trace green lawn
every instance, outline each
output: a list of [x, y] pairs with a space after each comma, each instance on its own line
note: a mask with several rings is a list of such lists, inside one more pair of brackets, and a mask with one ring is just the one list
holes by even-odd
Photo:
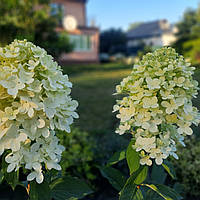
[[[113, 63], [109, 69], [107, 64], [103, 65], [99, 65], [98, 69], [84, 72], [80, 72], [77, 74], [73, 74], [69, 77], [73, 84], [72, 95], [73, 98], [79, 101], [78, 114], [79, 112], [80, 118], [75, 122], [75, 126], [77, 126], [83, 130], [89, 131], [93, 131], [97, 132], [105, 130], [114, 130], [115, 118], [112, 112], [112, 108], [114, 104], [117, 97], [112, 94], [115, 92], [115, 86], [120, 83], [123, 77], [126, 77], [131, 71], [131, 66], [127, 70], [127, 66], [122, 70], [123, 66], [119, 67], [119, 65], [115, 63], [116, 67], [115, 69]], [[105, 69], [107, 66], [108, 70]]]
[[[73, 83], [72, 94], [73, 99], [78, 100], [79, 104], [78, 111], [80, 118], [75, 121], [74, 126], [84, 131], [89, 132], [87, 136], [83, 135], [83, 137], [87, 137], [89, 140], [93, 140], [93, 150], [95, 154], [95, 162], [101, 163], [101, 165], [107, 161], [113, 153], [117, 151], [126, 147], [128, 143], [127, 136], [120, 136], [114, 132], [115, 128], [118, 123], [114, 113], [112, 113], [112, 109], [117, 97], [113, 95], [116, 85], [120, 83], [121, 80], [129, 74], [130, 74], [132, 66], [125, 66], [122, 64], [112, 64], [108, 64], [94, 65], [94, 69], [92, 65], [86, 66], [67, 66], [64, 70], [69, 76], [71, 82]], [[82, 69], [75, 73], [73, 67]], [[92, 70], [88, 71], [89, 67]]]
[[108, 72], [108, 71], [124, 69], [130, 69], [131, 67], [131, 66], [126, 64], [122, 62], [116, 62], [118, 63], [113, 63], [95, 64], [81, 64], [83, 65], [73, 64], [65, 65], [63, 68], [64, 73], [66, 73], [70, 75], [78, 74], [86, 72], [103, 71]]

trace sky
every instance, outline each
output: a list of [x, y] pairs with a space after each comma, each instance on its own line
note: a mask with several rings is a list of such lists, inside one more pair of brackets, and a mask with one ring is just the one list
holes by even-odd
[[94, 18], [98, 27], [99, 26], [101, 30], [104, 30], [112, 27], [117, 28], [121, 28], [126, 31], [130, 23], [137, 22], [144, 22], [151, 21], [159, 19], [167, 19], [170, 23], [174, 23], [180, 20], [183, 15], [184, 11], [188, 8], [197, 8], [200, 3], [200, 0], [88, 0], [87, 9], [88, 20], [89, 22]]

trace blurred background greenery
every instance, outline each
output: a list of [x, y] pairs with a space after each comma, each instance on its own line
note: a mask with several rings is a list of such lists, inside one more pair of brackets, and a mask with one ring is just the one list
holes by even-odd
[[[73, 84], [72, 97], [79, 101], [78, 111], [80, 118], [75, 123], [70, 134], [60, 132], [58, 134], [62, 144], [66, 147], [61, 163], [63, 168], [63, 172], [86, 180], [96, 192], [86, 199], [88, 200], [112, 200], [117, 199], [118, 193], [99, 172], [98, 167], [104, 165], [114, 152], [125, 149], [129, 140], [129, 136], [120, 136], [114, 133], [118, 121], [112, 112], [112, 108], [115, 102], [118, 97], [114, 96], [115, 86], [125, 77], [130, 73], [133, 64], [146, 53], [152, 51], [153, 48], [142, 43], [136, 55], [132, 56], [128, 55], [126, 51], [126, 44], [127, 40], [125, 30], [111, 28], [100, 33], [100, 64], [67, 64], [63, 65], [63, 72], [68, 74]], [[25, 38], [44, 48], [57, 59], [62, 52], [69, 52], [73, 50], [73, 46], [70, 42], [67, 33], [58, 34], [55, 29], [60, 20], [59, 14], [53, 16], [49, 15], [49, 6], [50, 0], [34, 0], [30, 1], [26, 0], [0, 0], [0, 46], [4, 46], [12, 41], [16, 38], [21, 39]], [[191, 200], [200, 199], [200, 145], [199, 128], [194, 128], [194, 137], [189, 137], [186, 141], [186, 148], [179, 146], [179, 160], [173, 160], [177, 174], [177, 180], [181, 185], [181, 191], [185, 199]], [[196, 66], [195, 77], [200, 83], [200, 6], [197, 10], [191, 9], [186, 10], [181, 20], [177, 24], [178, 29], [177, 36], [177, 41], [172, 45], [179, 53], [191, 59], [192, 64]], [[127, 168], [125, 162], [121, 162], [115, 166], [126, 173]], [[200, 95], [194, 100], [194, 104], [200, 109]], [[0, 193], [3, 197], [3, 192], [11, 190], [5, 190], [6, 185], [0, 185]], [[168, 178], [166, 181], [170, 186], [175, 183]], [[130, 28], [138, 27], [139, 23], [132, 24]], [[37, 9], [32, 9], [39, 5], [43, 5]]]
[[55, 30], [59, 23], [61, 17], [59, 12], [54, 15], [49, 15], [50, 11], [50, 0], [8, 0], [10, 1], [4, 0], [0, 0], [0, 47], [10, 43], [15, 39], [26, 39], [33, 42], [37, 45], [41, 46], [47, 50], [50, 54], [57, 58], [62, 52], [68, 52], [72, 51], [73, 47], [69, 40], [69, 39], [65, 33], [58, 34]]

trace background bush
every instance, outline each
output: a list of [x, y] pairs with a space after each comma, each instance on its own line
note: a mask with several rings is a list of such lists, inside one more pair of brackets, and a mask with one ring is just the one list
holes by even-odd
[[50, 54], [57, 58], [59, 57], [61, 53], [65, 52], [69, 52], [73, 50], [73, 46], [70, 42], [67, 33], [61, 33], [56, 32], [55, 28], [59, 26], [60, 22], [60, 14], [58, 11], [56, 15], [51, 15], [51, 9], [50, 4], [51, 0], [33, 0], [29, 1], [25, 0], [0, 0], [0, 46], [4, 46], [10, 43], [15, 39], [26, 39], [41, 47], [45, 48], [48, 52]]
[[178, 180], [178, 182], [182, 183], [184, 186], [185, 194], [191, 198], [193, 198], [190, 196], [193, 196], [197, 198], [197, 200], [200, 195], [200, 189], [199, 191], [200, 185], [200, 139], [194, 136], [191, 139], [191, 137], [185, 140], [186, 147], [179, 146], [177, 153], [179, 157], [179, 160], [172, 160], [174, 164]]
[[62, 156], [61, 165], [64, 172], [69, 173], [72, 175], [80, 177], [88, 180], [92, 180], [96, 177], [92, 172], [92, 168], [94, 164], [93, 162], [94, 158], [94, 154], [92, 150], [94, 145], [94, 141], [93, 140], [86, 131], [81, 131], [77, 128], [73, 127], [71, 133], [69, 134], [64, 132], [60, 132], [59, 137], [63, 146], [65, 146], [66, 150], [66, 151], [63, 152]]

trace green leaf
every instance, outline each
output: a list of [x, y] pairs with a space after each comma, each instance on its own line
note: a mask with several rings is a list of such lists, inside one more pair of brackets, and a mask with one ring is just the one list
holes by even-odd
[[93, 192], [89, 186], [84, 182], [83, 181], [76, 178], [71, 177], [67, 176], [69, 177], [60, 178], [53, 181], [50, 185], [50, 187], [52, 191], [52, 198], [54, 198], [56, 200], [66, 200], [72, 198], [78, 198], [78, 199], [82, 198], [87, 195], [92, 193]]
[[140, 189], [138, 189], [133, 199], [136, 200], [144, 200], [142, 193]]
[[165, 195], [168, 196], [174, 200], [181, 200], [182, 198], [175, 190], [165, 185], [158, 184], [156, 185], [160, 192]]
[[30, 200], [51, 200], [51, 191], [48, 183], [45, 180], [43, 183], [39, 184], [34, 181], [31, 181], [30, 186], [30, 190], [29, 194]]
[[148, 190], [146, 193], [146, 195], [145, 200], [163, 200], [163, 196], [162, 198], [158, 193], [153, 190]]
[[51, 182], [58, 178], [61, 178], [62, 176], [62, 172], [60, 171], [54, 170], [56, 169], [50, 169], [52, 170], [48, 170], [45, 174], [45, 180], [50, 183]]
[[27, 200], [28, 198], [28, 194], [26, 188], [18, 185], [18, 187], [17, 185], [14, 191], [13, 198], [15, 200]]
[[[129, 177], [125, 185], [121, 191], [120, 193], [120, 197], [119, 200], [134, 200], [135, 196], [137, 192], [137, 186], [135, 182], [136, 181], [138, 176], [139, 176], [141, 172], [144, 173], [145, 169], [144, 171], [144, 166], [141, 167], [134, 173]], [[140, 179], [137, 180], [141, 180], [137, 182], [139, 182], [143, 179], [138, 178]]]
[[12, 187], [12, 188], [14, 192], [15, 187], [19, 184], [19, 170], [8, 173], [7, 171], [8, 163], [5, 162], [5, 155], [2, 159], [2, 172], [4, 176], [4, 178], [8, 184]]
[[164, 168], [173, 179], [176, 179], [176, 174], [173, 166], [169, 161], [165, 160], [163, 164], [162, 162], [162, 165]]
[[120, 193], [120, 197], [119, 200], [134, 200], [135, 194], [136, 196], [137, 189], [137, 185], [134, 184], [134, 182], [131, 182], [127, 183]]
[[19, 170], [15, 171], [17, 172], [14, 171], [9, 173], [5, 172], [4, 173], [4, 178], [9, 185], [10, 185], [14, 192], [16, 186], [19, 184]]
[[19, 171], [14, 172], [16, 171], [13, 172], [4, 174], [4, 177], [7, 182], [12, 188], [14, 191], [15, 187], [19, 184]]
[[166, 195], [163, 195], [155, 185], [151, 184], [152, 185], [147, 184], [143, 184], [148, 187], [154, 191], [166, 200], [174, 200], [170, 198], [165, 196]]
[[167, 174], [164, 169], [161, 165], [158, 165], [154, 164], [152, 168], [151, 176], [152, 182], [152, 183], [159, 184], [164, 184], [165, 180], [166, 180]]
[[159, 184], [154, 184], [156, 185], [150, 184], [152, 185], [147, 184], [143, 184], [143, 185], [148, 187], [157, 193], [166, 200], [181, 200], [182, 198], [175, 190], [167, 186]]
[[118, 170], [114, 168], [110, 167], [103, 167], [99, 169], [101, 170], [100, 171], [103, 177], [107, 178], [110, 183], [116, 190], [120, 191], [122, 189], [126, 182], [126, 179], [122, 173]]
[[128, 146], [126, 153], [126, 157], [130, 172], [130, 174], [131, 174], [139, 169], [140, 165], [139, 161], [140, 161], [139, 153], [134, 150], [132, 146], [134, 143], [134, 141], [131, 141]]
[[4, 178], [4, 176], [3, 172], [0, 171], [0, 184], [1, 184]]
[[135, 184], [139, 185], [144, 182], [147, 176], [148, 172], [148, 167], [146, 166], [142, 167], [140, 168], [142, 168], [140, 172], [136, 178], [134, 182]]
[[175, 183], [173, 186], [173, 189], [180, 194], [184, 194], [185, 189], [184, 185], [179, 183]]
[[125, 151], [119, 151], [115, 153], [114, 154], [109, 160], [107, 164], [107, 166], [109, 166], [113, 165], [126, 158], [126, 154]]

